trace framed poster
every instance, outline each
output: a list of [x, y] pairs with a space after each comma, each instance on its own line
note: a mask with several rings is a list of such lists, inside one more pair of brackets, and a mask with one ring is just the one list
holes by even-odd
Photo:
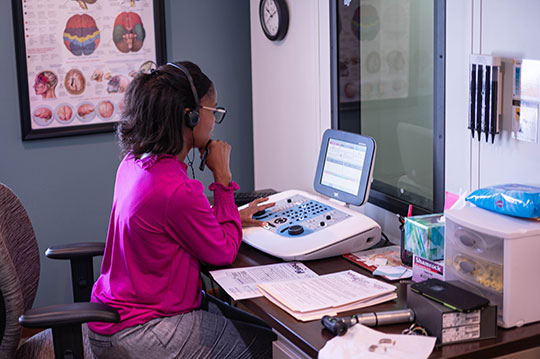
[[123, 109], [123, 95], [132, 78], [139, 72], [164, 62], [166, 55], [164, 32], [164, 13], [163, 0], [12, 0], [22, 135], [23, 140], [113, 131]]

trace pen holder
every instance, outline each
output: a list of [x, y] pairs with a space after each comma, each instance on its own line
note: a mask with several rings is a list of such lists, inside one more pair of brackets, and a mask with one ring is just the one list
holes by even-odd
[[406, 265], [407, 266], [412, 266], [412, 253], [409, 251], [405, 249], [405, 234], [404, 223], [403, 221], [400, 225], [400, 256], [402, 264]]
[[404, 231], [404, 250], [421, 257], [430, 260], [439, 260], [444, 258], [444, 232], [445, 224], [443, 214], [431, 214], [429, 215], [415, 216], [405, 218]]

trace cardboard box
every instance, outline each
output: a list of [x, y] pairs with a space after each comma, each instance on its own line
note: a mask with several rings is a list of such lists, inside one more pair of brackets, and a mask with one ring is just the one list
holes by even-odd
[[484, 339], [495, 338], [497, 333], [497, 306], [490, 306], [467, 313], [455, 311], [426, 297], [411, 290], [409, 285], [407, 288], [407, 306], [414, 310], [416, 323], [420, 325], [426, 329], [430, 335], [437, 338], [436, 344], [440, 345]]
[[431, 261], [426, 259], [419, 256], [413, 255], [412, 278], [413, 282], [420, 282], [428, 279], [433, 278], [439, 279], [443, 281], [445, 280], [444, 271], [444, 260], [435, 261]]

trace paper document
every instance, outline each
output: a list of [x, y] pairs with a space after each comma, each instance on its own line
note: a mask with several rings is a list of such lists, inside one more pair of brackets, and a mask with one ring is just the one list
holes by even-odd
[[350, 270], [331, 274], [299, 280], [264, 283], [257, 285], [263, 294], [271, 301], [299, 320], [305, 321], [319, 319], [324, 315], [335, 315], [339, 312], [355, 309], [384, 302], [396, 298], [395, 286], [362, 275]]
[[327, 342], [323, 348], [319, 351], [318, 359], [333, 359], [337, 358], [346, 359], [354, 359], [359, 358], [366, 359], [373, 358], [416, 359], [427, 359], [433, 350], [435, 344], [436, 338], [423, 336], [390, 334], [382, 333], [362, 325], [358, 324], [349, 329], [345, 335], [341, 336], [337, 336]]
[[286, 263], [281, 263], [261, 266], [227, 269], [212, 271], [210, 273], [216, 282], [235, 300], [239, 300], [253, 298], [262, 296], [261, 292], [257, 289], [257, 284], [268, 282], [309, 278], [319, 276], [303, 264], [299, 262], [288, 262]]
[[400, 246], [389, 246], [387, 247], [377, 248], [375, 249], [344, 254], [343, 257], [360, 266], [370, 271], [375, 275], [379, 275], [389, 280], [395, 280], [408, 278], [412, 276], [412, 270], [402, 265], [400, 255]]

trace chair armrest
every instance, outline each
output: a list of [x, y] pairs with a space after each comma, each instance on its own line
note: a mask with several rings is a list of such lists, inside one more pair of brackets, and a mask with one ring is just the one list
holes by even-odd
[[19, 324], [28, 328], [52, 328], [60, 326], [64, 326], [96, 321], [99, 322], [118, 322], [120, 317], [116, 309], [101, 303], [75, 303], [69, 304], [54, 305], [30, 309], [24, 313], [19, 318]]
[[74, 302], [90, 302], [92, 286], [94, 281], [93, 260], [93, 256], [103, 255], [105, 246], [105, 242], [83, 242], [81, 243], [75, 243], [53, 246], [47, 249], [45, 254], [48, 258], [57, 259], [69, 259], [71, 263], [72, 281]]
[[77, 257], [81, 257], [96, 256], [103, 255], [105, 246], [105, 242], [83, 242], [81, 243], [72, 243], [60, 245], [52, 246], [46, 250], [45, 254], [48, 258], [57, 259], [72, 259]]

